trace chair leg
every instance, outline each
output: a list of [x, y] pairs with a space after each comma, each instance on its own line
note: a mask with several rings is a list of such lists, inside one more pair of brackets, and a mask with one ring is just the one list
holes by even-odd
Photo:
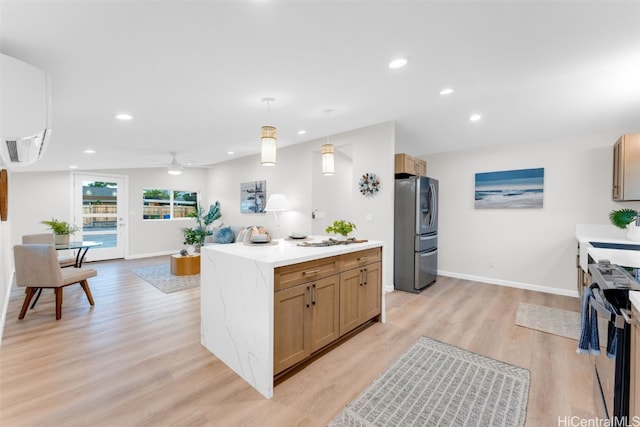
[[56, 309], [56, 320], [62, 319], [61, 318], [62, 306], [63, 292], [63, 288], [61, 287], [56, 287], [55, 289]]
[[90, 303], [90, 305], [95, 306], [91, 291], [88, 284], [88, 281], [85, 279], [80, 282], [80, 284], [86, 295]]
[[23, 319], [24, 318], [30, 302], [36, 292], [37, 288], [35, 288], [27, 287], [25, 291], [26, 295], [18, 318]]

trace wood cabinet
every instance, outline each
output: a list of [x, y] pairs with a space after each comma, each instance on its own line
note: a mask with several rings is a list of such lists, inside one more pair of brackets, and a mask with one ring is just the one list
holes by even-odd
[[426, 161], [416, 158], [404, 153], [400, 153], [395, 155], [395, 174], [405, 175], [409, 175], [426, 176]]
[[305, 359], [315, 351], [330, 343], [339, 337], [339, 275], [335, 275], [312, 282], [295, 286], [275, 293], [274, 308], [274, 373], [277, 373]]
[[381, 263], [378, 262], [347, 271], [340, 274], [340, 335], [343, 335], [361, 325], [370, 319], [381, 313], [381, 307], [380, 303], [381, 289], [379, 285], [381, 277]]
[[640, 133], [636, 134], [627, 134], [620, 137], [613, 147], [613, 174], [612, 197], [613, 201], [635, 201], [640, 200]]
[[335, 341], [343, 335], [381, 314], [382, 281], [381, 266], [381, 248], [374, 248], [333, 257], [279, 267], [274, 272], [274, 375], [294, 366]]
[[631, 310], [632, 316], [635, 320], [631, 327], [630, 375], [629, 413], [629, 420], [633, 420], [640, 416], [640, 333], [640, 327], [638, 321], [640, 318], [640, 313], [633, 305]]

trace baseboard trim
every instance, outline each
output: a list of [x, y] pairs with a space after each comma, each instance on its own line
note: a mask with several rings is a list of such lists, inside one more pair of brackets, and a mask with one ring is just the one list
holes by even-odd
[[570, 290], [554, 288], [543, 286], [497, 279], [463, 274], [439, 270], [438, 275], [485, 283], [509, 287], [524, 289], [558, 295], [574, 297], [579, 297], [577, 290]]
[[136, 259], [152, 257], [158, 256], [171, 255], [176, 254], [180, 252], [180, 250], [170, 250], [172, 251], [167, 251], [152, 253], [139, 254], [126, 256], [125, 259], [129, 260], [130, 259]]

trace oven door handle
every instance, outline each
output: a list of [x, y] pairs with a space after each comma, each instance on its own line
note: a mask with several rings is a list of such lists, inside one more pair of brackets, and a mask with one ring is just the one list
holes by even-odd
[[633, 317], [631, 310], [625, 309], [620, 309], [620, 310], [625, 321], [627, 323], [634, 326], [639, 326], [640, 328], [640, 321], [637, 319]]
[[[598, 301], [598, 297], [590, 297], [590, 305], [598, 312], [605, 315], [610, 322], [612, 322], [615, 327], [619, 329], [624, 329], [625, 324], [625, 320], [623, 317], [612, 312], [608, 309], [605, 306], [601, 301]], [[594, 295], [600, 295], [596, 292], [594, 292]]]

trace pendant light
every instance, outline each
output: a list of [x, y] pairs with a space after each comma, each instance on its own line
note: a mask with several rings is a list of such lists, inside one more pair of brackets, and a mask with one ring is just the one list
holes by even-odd
[[327, 176], [334, 175], [335, 171], [334, 164], [334, 146], [331, 144], [323, 144], [321, 149], [322, 157], [322, 165], [323, 175]]
[[[274, 126], [266, 125], [261, 127], [261, 164], [265, 166], [276, 166], [276, 144], [277, 132]], [[270, 97], [268, 98], [263, 98], [262, 102], [267, 103], [268, 115], [268, 119], [270, 119], [270, 103], [275, 101], [275, 99]]]
[[[329, 143], [329, 136], [327, 136], [327, 143], [323, 144], [321, 148], [322, 160], [322, 167], [323, 175], [328, 176], [334, 175], [335, 171], [334, 160], [334, 145]], [[333, 111], [334, 110], [328, 109], [323, 111], [328, 118]]]

